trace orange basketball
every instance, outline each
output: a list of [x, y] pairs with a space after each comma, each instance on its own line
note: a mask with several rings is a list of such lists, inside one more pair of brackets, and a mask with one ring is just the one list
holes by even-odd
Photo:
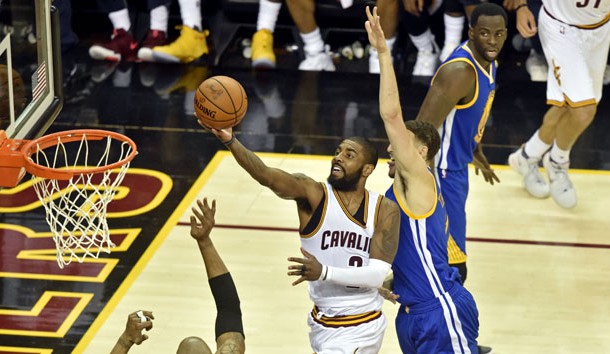
[[243, 87], [239, 82], [232, 78], [225, 76], [214, 76], [207, 79], [201, 83], [196, 92], [194, 101], [195, 115], [202, 124], [208, 128], [221, 129], [235, 126], [241, 122], [247, 110], [248, 103], [247, 96]]

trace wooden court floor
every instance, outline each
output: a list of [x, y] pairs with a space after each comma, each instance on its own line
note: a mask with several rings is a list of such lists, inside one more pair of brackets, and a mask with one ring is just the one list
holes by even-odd
[[[480, 314], [480, 343], [494, 347], [494, 353], [610, 353], [610, 239], [607, 235], [610, 225], [607, 209], [610, 192], [610, 172], [572, 171], [572, 178], [579, 196], [579, 205], [573, 210], [563, 210], [551, 200], [537, 200], [528, 196], [522, 188], [518, 176], [505, 166], [496, 166], [501, 183], [495, 186], [488, 185], [471, 171], [471, 189], [468, 203], [469, 271], [466, 286], [475, 296]], [[304, 284], [294, 287], [286, 273], [287, 257], [299, 254], [296, 207], [293, 202], [282, 200], [250, 178], [227, 152], [219, 152], [207, 167], [121, 287], [81, 341], [75, 352], [108, 353], [123, 329], [128, 313], [141, 309], [152, 310], [156, 319], [148, 341], [131, 349], [133, 353], [174, 353], [182, 337], [197, 335], [213, 343], [216, 310], [206, 279], [205, 269], [195, 242], [191, 239], [187, 225], [194, 199], [206, 196], [217, 200], [216, 228], [212, 233], [213, 240], [235, 279], [241, 300], [248, 353], [310, 353], [306, 315], [312, 306]], [[305, 172], [315, 179], [324, 180], [329, 173], [330, 157], [274, 154], [260, 154], [266, 163], [293, 172]], [[383, 307], [389, 323], [381, 353], [400, 353], [393, 321], [397, 307], [387, 302]], [[380, 161], [367, 187], [382, 194], [390, 184], [385, 161]]]

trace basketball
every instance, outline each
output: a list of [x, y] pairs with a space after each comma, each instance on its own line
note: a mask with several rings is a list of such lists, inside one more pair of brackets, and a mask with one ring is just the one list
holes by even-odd
[[201, 124], [209, 128], [222, 129], [235, 126], [240, 123], [246, 113], [248, 104], [246, 92], [241, 84], [233, 78], [226, 76], [214, 76], [207, 79], [200, 84], [196, 92], [194, 102], [195, 114]]

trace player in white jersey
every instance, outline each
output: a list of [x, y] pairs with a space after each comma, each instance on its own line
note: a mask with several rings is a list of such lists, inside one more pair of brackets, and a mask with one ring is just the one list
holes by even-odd
[[[509, 157], [509, 163], [513, 169], [523, 175], [525, 188], [532, 195], [539, 198], [546, 198], [550, 194], [558, 205], [565, 208], [573, 208], [577, 202], [576, 193], [568, 175], [570, 150], [579, 137], [594, 119], [598, 103], [602, 96], [603, 78], [610, 46], [610, 0], [544, 0], [539, 16], [537, 28], [533, 15], [527, 6], [527, 0], [517, 0], [521, 3], [517, 7], [517, 28], [524, 37], [531, 37], [538, 31], [549, 68], [547, 86], [547, 103], [551, 106], [545, 115], [542, 125], [527, 142]], [[538, 170], [540, 159], [548, 173], [549, 183], [544, 179]]]
[[373, 144], [365, 138], [353, 137], [343, 140], [337, 148], [332, 161], [330, 174], [326, 183], [318, 182], [303, 174], [291, 174], [279, 169], [266, 166], [263, 161], [239, 142], [230, 129], [211, 130], [229, 149], [237, 161], [256, 181], [272, 190], [281, 198], [295, 200], [299, 219], [303, 258], [290, 258], [295, 264], [290, 265], [288, 275], [299, 277], [292, 285], [308, 280], [310, 296], [315, 305], [308, 318], [311, 345], [316, 354], [345, 353], [377, 353], [380, 349], [387, 321], [381, 311], [383, 300], [377, 292], [389, 270], [397, 249], [400, 218], [397, 205], [389, 200], [365, 189], [367, 177], [373, 172], [377, 162], [377, 151]]

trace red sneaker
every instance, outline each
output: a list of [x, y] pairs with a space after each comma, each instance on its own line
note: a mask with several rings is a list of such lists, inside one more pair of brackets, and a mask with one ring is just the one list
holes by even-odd
[[104, 43], [95, 44], [89, 48], [89, 53], [92, 58], [97, 60], [116, 61], [136, 61], [137, 57], [136, 55], [138, 46], [138, 44], [128, 32], [123, 29], [115, 29], [111, 38], [111, 40]]
[[167, 44], [168, 40], [165, 32], [157, 30], [149, 30], [146, 37], [141, 44], [137, 54], [138, 59], [142, 61], [150, 62], [154, 61], [152, 55], [152, 49], [156, 46], [162, 46]]

